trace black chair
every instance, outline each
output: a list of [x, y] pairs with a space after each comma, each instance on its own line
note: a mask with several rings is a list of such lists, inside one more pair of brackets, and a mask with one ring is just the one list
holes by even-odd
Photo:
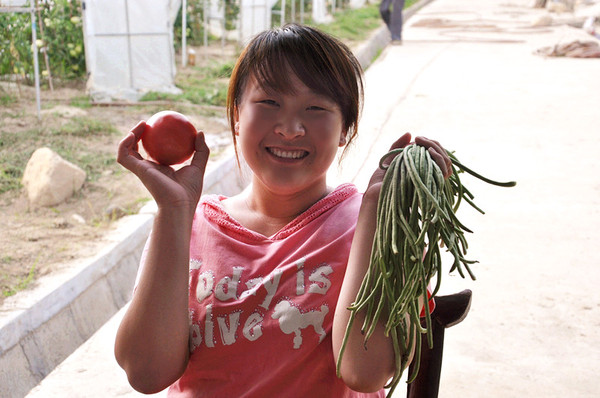
[[[445, 329], [455, 325], [465, 319], [470, 308], [472, 296], [472, 291], [467, 289], [457, 293], [444, 296], [435, 296], [436, 308], [431, 315], [431, 325], [433, 336], [433, 348], [429, 348], [427, 338], [422, 338], [421, 343], [420, 368], [417, 377], [412, 383], [408, 384], [407, 391], [407, 398], [437, 398], [439, 390]], [[408, 374], [413, 375], [413, 365], [410, 365]]]

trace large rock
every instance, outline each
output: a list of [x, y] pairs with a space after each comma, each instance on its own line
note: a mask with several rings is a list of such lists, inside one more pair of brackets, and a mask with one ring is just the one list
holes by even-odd
[[86, 173], [79, 167], [67, 161], [50, 149], [45, 147], [38, 149], [33, 153], [26, 166], [23, 177], [22, 182], [27, 192], [31, 206], [52, 206], [61, 203], [71, 196], [81, 188], [86, 178]]

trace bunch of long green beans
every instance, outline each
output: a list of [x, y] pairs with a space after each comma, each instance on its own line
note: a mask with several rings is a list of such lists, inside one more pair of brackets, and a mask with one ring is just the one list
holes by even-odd
[[[422, 334], [427, 334], [429, 347], [433, 345], [430, 311], [425, 310], [425, 327], [421, 325], [419, 299], [427, 308], [429, 300], [427, 288], [433, 277], [438, 276], [431, 296], [436, 294], [440, 288], [442, 268], [440, 242], [455, 257], [450, 272], [456, 270], [464, 278], [464, 269], [474, 281], [475, 277], [469, 266], [477, 261], [465, 259], [468, 245], [463, 233], [471, 231], [460, 222], [455, 214], [463, 199], [481, 213], [484, 212], [473, 203], [473, 196], [460, 181], [459, 172], [465, 171], [488, 183], [501, 186], [514, 186], [515, 182], [500, 183], [486, 178], [460, 164], [452, 153], [448, 153], [452, 163], [452, 174], [447, 180], [425, 147], [412, 144], [400, 149], [393, 150], [380, 159], [380, 167], [386, 170], [379, 198], [377, 214], [377, 226], [372, 249], [370, 265], [354, 302], [349, 308], [351, 315], [338, 360], [338, 372], [349, 333], [358, 311], [365, 311], [365, 320], [362, 326], [365, 348], [381, 316], [385, 316], [385, 333], [392, 338], [396, 364], [395, 374], [387, 386], [391, 396], [400, 379], [413, 351], [416, 365], [407, 382], [412, 382], [418, 375]], [[388, 167], [384, 163], [393, 156]]]

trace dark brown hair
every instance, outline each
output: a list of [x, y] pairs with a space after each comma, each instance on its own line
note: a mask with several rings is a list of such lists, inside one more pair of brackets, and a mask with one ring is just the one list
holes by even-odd
[[289, 24], [280, 28], [264, 31], [253, 38], [242, 52], [233, 70], [229, 85], [227, 100], [227, 113], [235, 146], [236, 142], [235, 129], [235, 111], [241, 102], [241, 96], [250, 77], [254, 77], [263, 88], [286, 93], [292, 92], [291, 80], [288, 74], [289, 69], [308, 87], [317, 93], [331, 99], [340, 106], [344, 127], [347, 132], [347, 145], [356, 137], [363, 97], [362, 67], [348, 47], [337, 39], [315, 28], [297, 24]]

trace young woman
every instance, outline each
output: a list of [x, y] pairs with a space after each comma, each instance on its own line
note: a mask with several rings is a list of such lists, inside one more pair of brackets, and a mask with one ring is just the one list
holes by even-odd
[[[355, 297], [368, 265], [376, 219], [376, 209], [383, 172], [376, 170], [364, 195], [349, 183], [333, 188], [327, 185], [326, 174], [339, 148], [347, 146], [356, 136], [362, 96], [362, 70], [349, 49], [337, 40], [311, 27], [291, 25], [258, 34], [241, 54], [231, 77], [227, 108], [236, 150], [252, 170], [251, 186], [233, 198], [216, 195], [201, 196], [203, 177], [209, 151], [200, 132], [191, 164], [177, 171], [142, 159], [136, 148], [145, 124], [140, 122], [119, 145], [118, 161], [142, 180], [159, 206], [143, 259], [134, 296], [117, 334], [115, 354], [135, 390], [150, 393], [169, 387], [169, 397], [384, 397], [383, 387], [395, 371], [391, 341], [378, 329], [365, 348], [359, 325], [352, 331], [341, 366], [341, 379], [336, 376], [335, 364], [349, 317], [348, 307]], [[416, 142], [428, 148], [446, 175], [449, 159], [437, 142], [417, 137]], [[411, 136], [406, 134], [391, 146], [400, 147], [409, 143]]]

